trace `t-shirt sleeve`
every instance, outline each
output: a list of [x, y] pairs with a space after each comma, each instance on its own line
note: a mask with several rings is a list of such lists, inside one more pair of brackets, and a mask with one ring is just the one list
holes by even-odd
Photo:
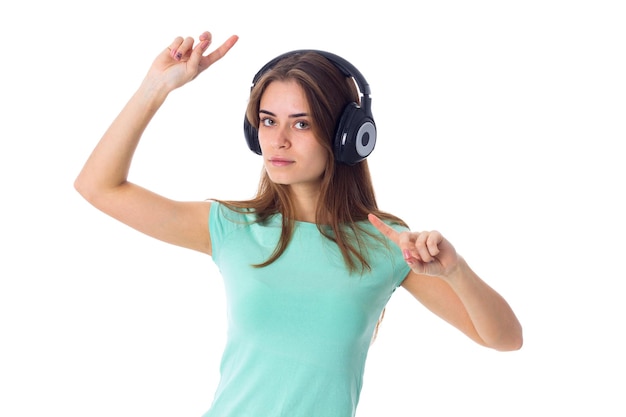
[[215, 263], [219, 265], [220, 251], [222, 247], [222, 243], [227, 235], [230, 233], [234, 226], [233, 222], [228, 220], [225, 215], [225, 211], [232, 212], [220, 203], [216, 201], [212, 201], [209, 217], [209, 227], [212, 250], [212, 257]]
[[248, 226], [254, 222], [254, 215], [247, 213], [242, 213], [231, 209], [217, 201], [212, 201], [210, 211], [208, 224], [210, 235], [212, 250], [212, 257], [214, 262], [219, 266], [221, 251], [224, 246], [224, 242], [236, 231]]
[[221, 209], [221, 203], [212, 200], [209, 214], [208, 225], [210, 234], [212, 257], [214, 261], [219, 258], [219, 252], [221, 237], [223, 234], [223, 230], [220, 219], [219, 212]]

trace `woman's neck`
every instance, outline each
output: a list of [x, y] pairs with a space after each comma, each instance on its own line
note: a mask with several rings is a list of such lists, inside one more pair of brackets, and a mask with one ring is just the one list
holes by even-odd
[[295, 220], [303, 222], [316, 223], [317, 208], [320, 192], [319, 188], [301, 187], [290, 187], [290, 197], [292, 198], [295, 211]]

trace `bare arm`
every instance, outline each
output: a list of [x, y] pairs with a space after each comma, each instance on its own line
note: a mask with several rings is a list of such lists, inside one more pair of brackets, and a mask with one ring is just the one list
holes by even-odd
[[204, 31], [195, 47], [193, 38], [176, 38], [168, 48], [158, 55], [140, 86], [97, 144], [74, 183], [75, 188], [86, 200], [105, 213], [146, 234], [166, 242], [211, 254], [210, 238], [207, 224], [210, 202], [177, 202], [158, 195], [128, 181], [127, 179], [133, 156], [143, 132], [171, 91], [184, 85], [226, 54], [238, 39], [234, 35], [214, 51], [207, 55], [203, 55], [212, 41], [210, 33]]
[[504, 298], [482, 280], [456, 252], [453, 246], [438, 232], [408, 232], [400, 233], [388, 226], [375, 216], [370, 215], [370, 220], [377, 229], [400, 247], [411, 270], [402, 285], [406, 289], [418, 300], [434, 313], [456, 327], [479, 344], [498, 350], [507, 351], [520, 349], [523, 343], [522, 328], [513, 311]]

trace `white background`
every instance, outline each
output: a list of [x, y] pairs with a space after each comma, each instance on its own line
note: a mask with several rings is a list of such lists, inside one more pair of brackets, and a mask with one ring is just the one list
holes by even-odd
[[245, 147], [241, 126], [251, 77], [265, 62], [286, 50], [305, 48], [325, 49], [345, 57], [360, 69], [370, 83], [380, 139], [370, 161], [380, 207], [404, 218], [415, 230], [438, 229], [446, 235], [475, 270], [511, 303], [525, 329], [525, 345], [519, 352], [499, 353], [478, 346], [426, 311], [402, 289], [393, 296], [377, 342], [371, 348], [358, 416], [481, 416], [625, 415], [624, 306], [624, 141], [626, 137], [626, 25], [620, 1], [343, 1], [275, 1], [81, 2], [5, 2], [0, 8], [1, 55], [0, 208], [0, 416], [200, 416], [210, 405], [224, 339], [224, 304], [220, 276], [209, 257], [151, 240], [93, 209], [73, 190], [74, 179], [92, 148], [138, 85], [154, 57], [178, 35], [195, 36], [209, 29], [218, 44], [234, 33], [241, 38], [229, 55], [192, 83], [173, 93], [145, 134], [131, 173], [131, 180], [176, 199], [245, 198], [254, 195], [262, 161]]

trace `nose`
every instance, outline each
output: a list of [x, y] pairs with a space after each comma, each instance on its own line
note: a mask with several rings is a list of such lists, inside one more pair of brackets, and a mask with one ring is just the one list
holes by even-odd
[[288, 125], [284, 124], [281, 126], [277, 126], [271, 134], [270, 145], [275, 149], [282, 149], [290, 147], [290, 140], [289, 129]]

